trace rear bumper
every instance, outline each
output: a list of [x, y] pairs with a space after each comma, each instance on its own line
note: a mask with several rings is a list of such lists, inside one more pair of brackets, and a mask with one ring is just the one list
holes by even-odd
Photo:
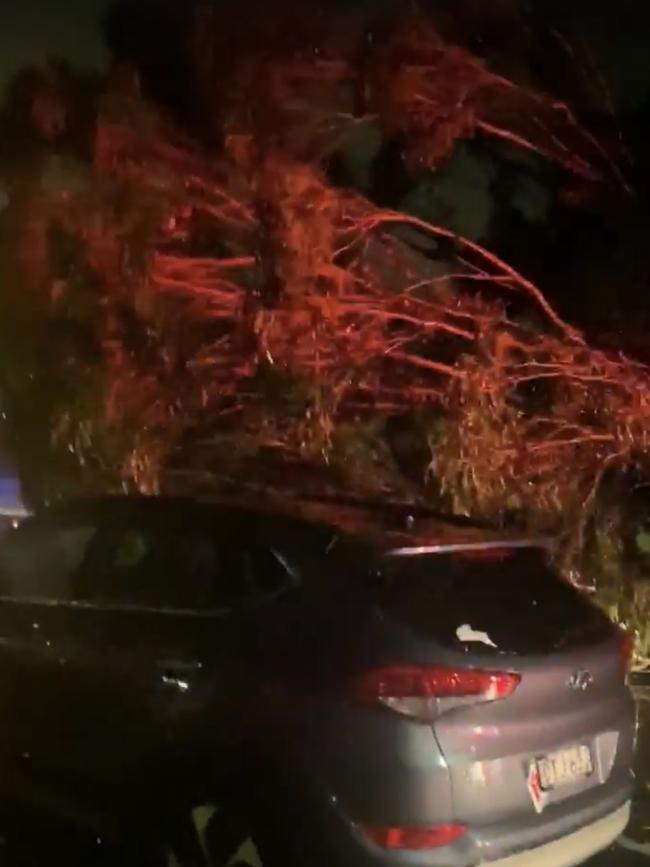
[[571, 811], [557, 810], [553, 816], [546, 816], [544, 821], [528, 827], [472, 828], [454, 844], [440, 849], [412, 851], [385, 850], [371, 843], [334, 803], [320, 813], [321, 820], [329, 813], [326, 822], [317, 829], [306, 824], [302, 828], [309, 838], [306, 849], [310, 857], [303, 862], [332, 867], [450, 867], [573, 867], [608, 847], [623, 831], [628, 822], [630, 813], [630, 786], [626, 785], [601, 800]]
[[[562, 848], [563, 842], [575, 838], [582, 839], [584, 829], [600, 828], [603, 822], [606, 828], [609, 817], [616, 816], [620, 817], [626, 812], [626, 822], [629, 818], [632, 783], [631, 777], [624, 777], [598, 789], [593, 789], [573, 799], [573, 803], [560, 802], [545, 810], [541, 816], [532, 817], [527, 821], [484, 827], [470, 827], [468, 837], [473, 841], [475, 858], [471, 864], [518, 865], [517, 857], [524, 857], [522, 862], [527, 867], [530, 854], [556, 845]], [[625, 828], [625, 823], [615, 832], [614, 837], [603, 842], [594, 834], [586, 843], [594, 843], [583, 859], [605, 848]], [[557, 865], [579, 863], [574, 861], [557, 861]], [[555, 867], [556, 861], [548, 862]]]
[[592, 823], [559, 839], [538, 847], [522, 851], [502, 859], [481, 862], [490, 867], [573, 867], [582, 863], [593, 855], [609, 846], [623, 831], [628, 823], [630, 815], [630, 802], [628, 801], [615, 811]]

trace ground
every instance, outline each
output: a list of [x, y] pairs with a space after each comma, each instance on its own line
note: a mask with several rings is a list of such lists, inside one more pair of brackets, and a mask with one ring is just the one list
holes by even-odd
[[620, 841], [608, 851], [590, 861], [587, 867], [650, 867], [650, 683], [640, 683], [633, 688], [637, 700], [639, 725], [636, 770], [638, 782], [638, 795], [633, 811], [632, 819], [628, 831]]
[[623, 850], [620, 847], [616, 846], [596, 858], [590, 860], [585, 867], [647, 867], [650, 863], [650, 855], [642, 855], [630, 853]]

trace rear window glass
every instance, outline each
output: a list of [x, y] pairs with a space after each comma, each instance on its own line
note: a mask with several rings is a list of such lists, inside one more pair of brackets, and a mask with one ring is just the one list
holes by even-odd
[[529, 547], [492, 550], [385, 557], [374, 578], [377, 600], [386, 613], [446, 646], [470, 649], [477, 652], [545, 653], [597, 642], [611, 635], [613, 627], [608, 618], [579, 591], [558, 575], [545, 549]]

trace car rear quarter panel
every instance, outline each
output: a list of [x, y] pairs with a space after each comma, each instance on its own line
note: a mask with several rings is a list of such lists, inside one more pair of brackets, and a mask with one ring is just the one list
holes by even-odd
[[[525, 820], [537, 814], [526, 782], [531, 759], [573, 744], [589, 744], [595, 765], [592, 777], [547, 795], [549, 807], [562, 802], [565, 812], [589, 801], [607, 798], [616, 790], [629, 794], [632, 777], [635, 721], [634, 702], [622, 676], [615, 648], [606, 647], [543, 658], [515, 660], [504, 666], [521, 672], [522, 679], [518, 690], [509, 698], [452, 711], [435, 721], [435, 732], [443, 754], [449, 766], [452, 783], [455, 820], [469, 824], [484, 825], [496, 822]], [[568, 683], [572, 672], [587, 669], [593, 676], [593, 684], [584, 691], [571, 689]]]
[[451, 821], [453, 812], [449, 772], [430, 726], [405, 720], [387, 711], [348, 707], [341, 703], [315, 703], [308, 711], [306, 744], [309, 764], [322, 785], [352, 821], [394, 825]]

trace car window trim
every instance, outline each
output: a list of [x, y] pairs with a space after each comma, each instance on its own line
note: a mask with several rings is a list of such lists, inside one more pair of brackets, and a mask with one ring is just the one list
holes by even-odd
[[36, 607], [57, 608], [69, 608], [75, 610], [84, 610], [117, 613], [135, 613], [158, 614], [168, 616], [188, 616], [198, 618], [205, 618], [232, 615], [234, 607], [213, 608], [204, 610], [198, 609], [176, 608], [147, 606], [125, 603], [103, 602], [87, 600], [61, 600], [35, 596], [24, 597], [0, 595], [0, 604], [27, 605]]
[[384, 553], [386, 557], [416, 557], [430, 554], [466, 552], [500, 549], [525, 549], [530, 548], [538, 550], [547, 550], [554, 542], [553, 537], [547, 538], [473, 542], [446, 543], [415, 546], [408, 546], [390, 549]]
[[275, 593], [284, 592], [288, 589], [294, 589], [301, 585], [302, 577], [300, 570], [285, 557], [283, 553], [273, 546], [269, 546], [268, 550], [282, 567], [285, 571], [286, 575], [289, 580], [286, 588], [280, 588]]

